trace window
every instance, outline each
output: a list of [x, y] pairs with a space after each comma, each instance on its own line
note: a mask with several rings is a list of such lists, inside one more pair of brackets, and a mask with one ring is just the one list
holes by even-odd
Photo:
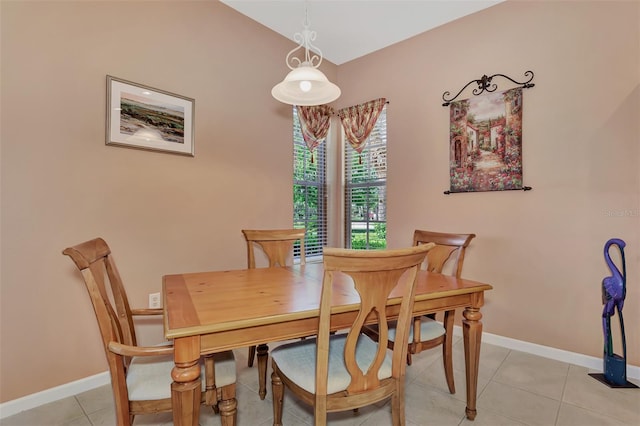
[[387, 170], [386, 157], [386, 144], [387, 140], [386, 121], [386, 105], [380, 115], [366, 143], [363, 151], [360, 155], [347, 144], [345, 148], [345, 224], [346, 236], [345, 247], [355, 249], [377, 249], [386, 248], [386, 174]]
[[[305, 243], [305, 257], [322, 256], [322, 247], [327, 245], [326, 218], [326, 141], [318, 145], [312, 155], [305, 144], [301, 131], [297, 114], [297, 108], [293, 107], [293, 133], [294, 161], [293, 184], [294, 228], [306, 228]], [[294, 257], [299, 257], [299, 244], [294, 249]]]

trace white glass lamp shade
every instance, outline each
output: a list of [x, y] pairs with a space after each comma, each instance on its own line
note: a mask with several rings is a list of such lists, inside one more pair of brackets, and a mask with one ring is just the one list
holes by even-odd
[[329, 81], [325, 75], [319, 70], [312, 66], [302, 65], [289, 72], [282, 82], [273, 87], [271, 92], [273, 97], [279, 101], [287, 104], [305, 106], [322, 105], [336, 100], [341, 94], [339, 87]]

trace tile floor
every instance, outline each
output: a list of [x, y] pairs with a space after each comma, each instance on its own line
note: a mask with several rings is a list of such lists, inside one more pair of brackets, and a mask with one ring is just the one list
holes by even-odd
[[[413, 365], [407, 368], [406, 409], [407, 426], [446, 426], [450, 425], [499, 426], [505, 425], [532, 426], [589, 426], [640, 425], [640, 389], [611, 389], [589, 376], [585, 368], [488, 344], [482, 344], [478, 387], [477, 416], [473, 423], [465, 418], [465, 391], [464, 359], [462, 341], [459, 337], [454, 346], [454, 358], [456, 394], [449, 394], [444, 378], [440, 348], [436, 348], [414, 357]], [[2, 426], [32, 426], [49, 425], [72, 426], [114, 426], [114, 412], [110, 386], [105, 386], [0, 420]], [[269, 386], [266, 400], [260, 401], [257, 392], [257, 367], [247, 368], [246, 363], [247, 349], [236, 351], [238, 374], [237, 396], [238, 402], [238, 426], [267, 426], [272, 424], [272, 412]], [[358, 416], [350, 412], [329, 414], [329, 424], [344, 426], [374, 426], [391, 424], [389, 402], [360, 409]], [[312, 411], [305, 405], [288, 396], [285, 392], [283, 424], [292, 426], [313, 424]], [[136, 417], [134, 425], [172, 425], [170, 412], [162, 414]], [[204, 406], [199, 420], [201, 426], [220, 425], [220, 419]]]

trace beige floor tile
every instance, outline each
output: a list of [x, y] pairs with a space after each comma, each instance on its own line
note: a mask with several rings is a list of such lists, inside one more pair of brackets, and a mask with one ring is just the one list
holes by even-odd
[[[482, 342], [480, 350], [479, 373], [479, 377], [484, 378], [488, 380], [492, 377], [509, 354], [510, 350], [505, 348], [483, 343]], [[453, 366], [454, 370], [465, 372], [464, 344], [462, 338], [453, 346]]]
[[69, 397], [50, 403], [46, 404], [1, 420], [2, 426], [39, 426], [60, 425], [74, 421], [81, 417], [85, 417], [85, 414], [75, 397]]
[[544, 396], [560, 401], [568, 373], [569, 364], [562, 362], [517, 351], [511, 351], [504, 361], [498, 369], [492, 379], [497, 382], [503, 383]]
[[172, 413], [168, 412], [169, 413], [162, 413], [143, 415], [136, 416], [134, 423], [134, 426], [172, 426], [173, 422]]
[[476, 418], [472, 421], [466, 418], [461, 422], [460, 426], [527, 426], [526, 424], [513, 419], [508, 418], [501, 415], [493, 412], [486, 408], [482, 409], [478, 411]]
[[[283, 406], [284, 410], [283, 415], [283, 425], [313, 425], [313, 407], [301, 401], [285, 390], [285, 396]], [[374, 405], [360, 408], [357, 414], [350, 410], [343, 412], [329, 413], [327, 417], [328, 424], [335, 426], [359, 426], [378, 410], [384, 410], [385, 402]], [[273, 420], [272, 411], [268, 416]], [[270, 409], [272, 401], [268, 402]]]
[[[378, 412], [382, 412], [382, 418], [385, 418], [384, 412], [391, 409], [380, 408], [372, 406], [359, 408], [358, 412], [353, 412], [353, 410], [332, 413], [328, 413], [327, 418], [327, 423], [332, 426], [359, 426], [363, 424], [372, 425], [377, 423], [366, 423], [370, 418]], [[383, 424], [392, 424], [389, 422], [387, 423], [380, 423]], [[390, 414], [388, 418], [390, 419]]]
[[247, 367], [247, 349], [243, 348], [243, 349], [234, 350], [234, 354], [236, 361], [236, 366], [237, 376], [236, 378], [237, 382], [242, 383], [253, 388], [257, 393], [258, 387], [257, 379], [258, 375], [257, 363], [255, 360], [253, 367]]
[[[257, 358], [255, 359], [252, 367], [248, 367], [247, 363], [248, 357], [248, 348], [242, 348], [233, 351], [236, 359], [237, 376], [236, 379], [238, 383], [241, 383], [248, 387], [253, 391], [257, 393], [259, 389], [258, 378], [258, 367]], [[269, 356], [267, 364], [266, 386], [267, 396], [271, 395], [271, 374], [272, 370], [271, 365], [271, 359]], [[272, 343], [268, 345], [269, 347], [269, 352], [280, 344], [278, 343]]]
[[407, 368], [405, 372], [405, 379], [408, 384], [415, 380], [422, 378], [432, 370], [440, 369], [444, 371], [444, 367], [442, 364], [442, 351], [438, 348], [434, 348], [422, 352], [417, 355], [414, 355], [411, 365], [407, 365]]
[[443, 368], [442, 365], [442, 352], [441, 347], [437, 347], [427, 350], [421, 352], [421, 353], [412, 355], [412, 364], [407, 366], [407, 375], [418, 375], [422, 371], [428, 368], [434, 368], [433, 365], [436, 364]]
[[[272, 419], [272, 401], [270, 396], [264, 400], [260, 400], [257, 391], [251, 389], [245, 385], [240, 383], [236, 385], [236, 396], [238, 403], [238, 409], [237, 420], [238, 426], [245, 426], [257, 425], [261, 423], [266, 419]], [[220, 425], [220, 420], [216, 416], [216, 422], [212, 422], [211, 425]], [[206, 423], [201, 426], [208, 426], [210, 423]], [[257, 371], [256, 376], [253, 381], [257, 381]]]
[[623, 426], [625, 423], [613, 418], [605, 416], [605, 415], [569, 404], [561, 404], [560, 412], [555, 426]]
[[407, 419], [415, 423], [423, 425], [435, 425], [439, 426], [454, 425], [458, 425], [464, 417], [466, 404], [452, 397], [449, 393], [445, 393], [435, 390], [431, 387], [414, 382], [407, 385], [405, 392], [406, 415]]
[[[76, 419], [62, 424], [61, 426], [93, 426], [91, 422], [88, 417], [84, 416]], [[0, 420], [0, 424], [2, 423]]]
[[114, 400], [111, 385], [105, 385], [98, 388], [87, 391], [76, 395], [76, 398], [86, 414], [90, 414], [106, 408], [114, 409]]
[[640, 425], [640, 388], [626, 389], [619, 389], [611, 388], [600, 382], [588, 375], [590, 371], [584, 367], [571, 366], [569, 372], [562, 401], [580, 407], [598, 412], [608, 417], [617, 419], [627, 424]]
[[[378, 409], [365, 419], [359, 426], [372, 426], [391, 425], [392, 421], [391, 410], [390, 405], [387, 404], [384, 408], [382, 407]], [[407, 425], [411, 425], [411, 422], [407, 422]]]
[[[285, 389], [284, 393], [283, 410], [283, 424], [295, 424], [296, 421], [302, 424], [313, 424], [313, 411], [311, 407], [298, 399]], [[268, 404], [272, 404], [271, 398]]]
[[116, 424], [115, 408], [109, 407], [94, 412], [87, 415], [93, 426], [112, 426]]
[[[172, 413], [156, 413], [158, 414], [137, 415], [134, 420], [134, 426], [172, 426]], [[86, 415], [90, 421], [90, 425], [95, 426], [113, 426], [116, 424], [115, 417], [115, 412], [113, 407], [108, 407]], [[220, 419], [209, 406], [201, 405], [199, 426], [220, 426]], [[238, 426], [242, 425], [238, 422]]]
[[[382, 406], [374, 412], [363, 422], [359, 426], [388, 426], [392, 424], [391, 408], [390, 404], [385, 404], [384, 409]], [[406, 415], [409, 411], [409, 408], [407, 408], [405, 413], [405, 422], [406, 426], [423, 426], [432, 424], [423, 422], [418, 423], [414, 420], [408, 419]], [[436, 426], [435, 424], [432, 426]]]
[[[237, 373], [236, 380], [238, 384], [241, 384], [247, 387], [253, 392], [257, 394], [259, 389], [258, 378], [258, 373], [257, 364], [250, 368], [245, 365], [241, 368], [241, 364], [237, 364]], [[267, 374], [267, 380], [266, 384], [267, 388], [267, 395], [271, 395], [271, 381], [270, 377], [271, 373], [271, 369], [269, 367]]]
[[[640, 389], [612, 389], [588, 376], [589, 370], [483, 343], [481, 350], [477, 406], [478, 414], [473, 423], [465, 418], [466, 397], [463, 348], [462, 340], [458, 339], [454, 346], [454, 372], [456, 383], [456, 395], [449, 394], [445, 383], [442, 363], [441, 348], [435, 348], [415, 356], [412, 366], [407, 367], [406, 402], [406, 414], [407, 426], [538, 426], [640, 426]], [[0, 420], [1, 426], [113, 426], [116, 422], [110, 385], [95, 389]], [[257, 367], [246, 367], [246, 348], [235, 351], [238, 373], [237, 397], [238, 401], [238, 426], [270, 426], [272, 422], [272, 405], [270, 383], [270, 365], [266, 400], [260, 400], [257, 393]], [[389, 401], [383, 401], [372, 406], [361, 408], [357, 416], [350, 411], [330, 414], [327, 423], [332, 426], [388, 426], [391, 418]], [[285, 392], [283, 423], [289, 426], [313, 425], [313, 412], [311, 408]], [[134, 426], [172, 426], [171, 413], [137, 416]], [[220, 420], [209, 407], [201, 406], [200, 426], [219, 426]], [[562, 403], [556, 399], [559, 383], [563, 384]]]
[[477, 400], [477, 410], [480, 412], [485, 409], [489, 411], [511, 419], [517, 420], [530, 426], [545, 426], [554, 425], [558, 413], [560, 402], [550, 398], [542, 396], [507, 385], [491, 381]]
[[[203, 405], [201, 405], [200, 409], [199, 426], [220, 426], [221, 422], [220, 415], [215, 413], [212, 407]], [[243, 424], [238, 421], [237, 426]], [[256, 422], [252, 424], [257, 424]]]
[[[464, 370], [454, 370], [455, 394], [450, 394], [446, 380], [442, 363], [441, 357], [426, 369], [420, 372], [412, 383], [420, 384], [426, 387], [429, 387], [449, 395], [453, 398], [466, 403], [466, 375]], [[477, 395], [480, 395], [489, 382], [487, 375], [479, 374], [477, 388]]]

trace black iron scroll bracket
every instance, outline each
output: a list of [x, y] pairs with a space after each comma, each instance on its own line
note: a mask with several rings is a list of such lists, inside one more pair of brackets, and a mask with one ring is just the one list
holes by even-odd
[[502, 77], [524, 88], [530, 88], [535, 86], [535, 84], [530, 82], [534, 79], [534, 74], [531, 70], [524, 73], [525, 78], [528, 77], [528, 80], [521, 82], [515, 80], [503, 74], [494, 74], [490, 76], [484, 75], [479, 79], [470, 81], [454, 96], [448, 99], [447, 97], [450, 96], [450, 92], [447, 91], [443, 93], [442, 98], [445, 102], [441, 106], [448, 106], [468, 87], [474, 83], [478, 86], [472, 91], [473, 95], [479, 95], [486, 91], [487, 92], [494, 92], [499, 87], [494, 83], [492, 81], [494, 77]]

